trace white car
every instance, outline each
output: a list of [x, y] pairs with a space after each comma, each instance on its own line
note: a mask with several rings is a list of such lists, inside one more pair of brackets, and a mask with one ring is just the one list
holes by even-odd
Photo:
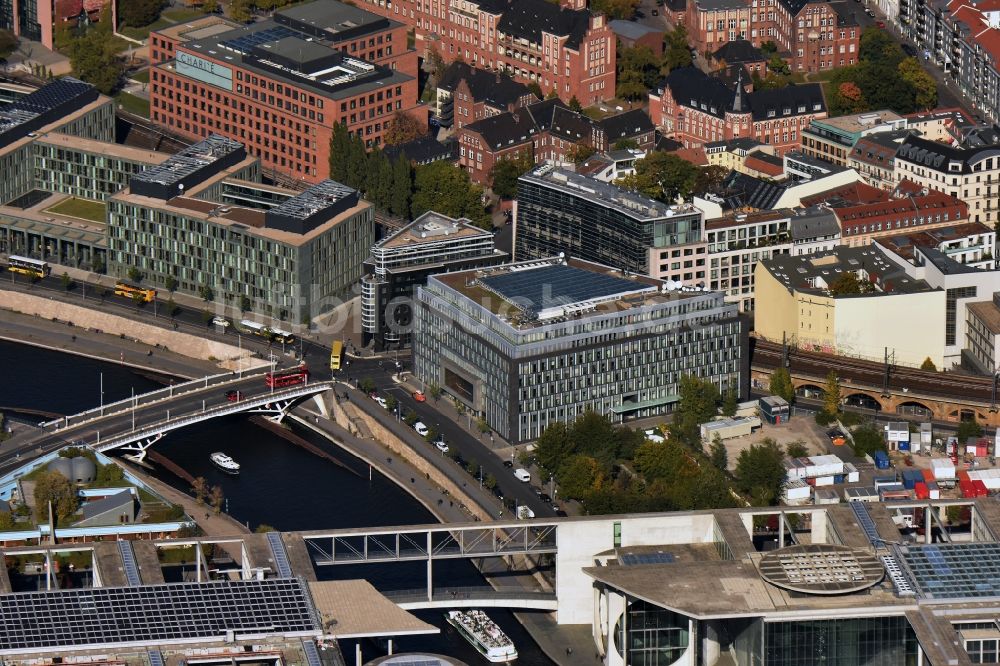
[[658, 429], [649, 429], [644, 431], [645, 438], [655, 443], [664, 443], [665, 439], [662, 435]]
[[387, 402], [385, 398], [381, 396], [375, 396], [373, 399], [378, 405], [384, 409], [388, 409]]
[[525, 520], [531, 519], [535, 518], [535, 514], [528, 506], [522, 505], [517, 506], [517, 515], [518, 519]]
[[413, 427], [416, 432], [422, 437], [426, 437], [429, 431], [426, 425], [419, 421], [414, 423]]
[[211, 319], [213, 325], [219, 326], [225, 328], [230, 327], [230, 322], [224, 317], [220, 316], [216, 316]]
[[436, 448], [443, 453], [447, 453], [449, 451], [449, 447], [446, 442], [442, 439], [434, 443]]
[[519, 468], [513, 471], [513, 475], [520, 481], [526, 483], [530, 482], [531, 478], [530, 472], [523, 468]]

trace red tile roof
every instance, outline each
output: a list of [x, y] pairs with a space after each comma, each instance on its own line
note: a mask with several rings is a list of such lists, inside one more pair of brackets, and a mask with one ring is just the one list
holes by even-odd
[[968, 205], [959, 199], [938, 191], [932, 191], [925, 195], [913, 196], [880, 202], [838, 207], [832, 209], [840, 224], [844, 236], [857, 233], [859, 228], [868, 227], [874, 233], [873, 225], [885, 223], [884, 231], [890, 231], [890, 225], [898, 221], [906, 226], [900, 226], [898, 230], [911, 229], [926, 224], [964, 220], [968, 219]]
[[804, 207], [820, 204], [836, 198], [842, 199], [850, 202], [865, 203], [884, 201], [889, 198], [889, 193], [861, 182], [861, 180], [851, 184], [819, 193], [802, 199], [801, 204]]

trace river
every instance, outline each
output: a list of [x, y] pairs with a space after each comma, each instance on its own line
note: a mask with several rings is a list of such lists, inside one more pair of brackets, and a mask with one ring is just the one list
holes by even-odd
[[[284, 531], [427, 523], [436, 521], [422, 505], [377, 471], [369, 482], [367, 465], [342, 451], [337, 455], [344, 467], [315, 456], [243, 417], [235, 416], [203, 423], [172, 433], [156, 444], [156, 450], [195, 476], [201, 476], [224, 491], [230, 515], [253, 528], [264, 523]], [[0, 385], [0, 409], [32, 409], [63, 413], [79, 412], [99, 404], [103, 376], [104, 402], [109, 403], [160, 386], [154, 379], [123, 366], [0, 341], [0, 364], [9, 378], [22, 378]], [[424, 588], [424, 563], [402, 563], [394, 565], [357, 565], [320, 568], [318, 572], [320, 579], [364, 577], [383, 590]], [[400, 638], [396, 651], [429, 651], [456, 657], [474, 665], [487, 663], [444, 622], [440, 611], [417, 612], [420, 618], [443, 629], [439, 636]], [[494, 610], [488, 612], [517, 645], [520, 657], [517, 663], [528, 666], [548, 666], [552, 664], [510, 612]], [[483, 579], [468, 560], [445, 560], [435, 564], [434, 578], [451, 586], [483, 585]], [[221, 449], [234, 456], [242, 465], [240, 477], [231, 477], [216, 470], [208, 461], [209, 452]], [[153, 474], [185, 492], [188, 484], [163, 469]], [[304, 428], [297, 434], [319, 445], [326, 441]], [[365, 658], [377, 657], [376, 646], [364, 643]], [[344, 651], [349, 663], [353, 663], [354, 644], [345, 643]]]

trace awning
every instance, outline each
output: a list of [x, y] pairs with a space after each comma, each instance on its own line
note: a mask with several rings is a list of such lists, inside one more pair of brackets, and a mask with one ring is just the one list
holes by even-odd
[[639, 402], [629, 401], [617, 406], [614, 406], [610, 409], [617, 414], [621, 414], [649, 408], [656, 407], [679, 402], [681, 396], [672, 394], [661, 398], [657, 398]]

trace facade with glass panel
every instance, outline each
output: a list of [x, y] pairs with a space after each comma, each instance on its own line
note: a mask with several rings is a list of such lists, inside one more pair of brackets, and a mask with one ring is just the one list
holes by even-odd
[[[519, 261], [555, 256], [564, 251], [571, 256], [662, 279], [674, 279], [691, 285], [705, 280], [705, 250], [702, 241], [702, 213], [692, 206], [669, 206], [595, 179], [545, 165], [521, 177], [518, 182], [515, 224], [515, 259]], [[684, 258], [688, 265], [671, 267], [668, 249], [688, 246], [692, 252]]]
[[[427, 384], [439, 385], [484, 419], [497, 434], [515, 443], [536, 439], [550, 423], [571, 421], [590, 409], [619, 421], [668, 413], [677, 401], [681, 376], [694, 375], [710, 380], [722, 390], [732, 386], [740, 390], [746, 377], [744, 331], [735, 306], [725, 303], [718, 292], [668, 292], [663, 282], [649, 278], [624, 278], [622, 273], [597, 264], [573, 260], [552, 259], [429, 277], [427, 286], [418, 290], [415, 309], [413, 341], [415, 374]], [[518, 289], [495, 286], [493, 278], [517, 273], [521, 283]], [[590, 282], [616, 276], [604, 291]]]

